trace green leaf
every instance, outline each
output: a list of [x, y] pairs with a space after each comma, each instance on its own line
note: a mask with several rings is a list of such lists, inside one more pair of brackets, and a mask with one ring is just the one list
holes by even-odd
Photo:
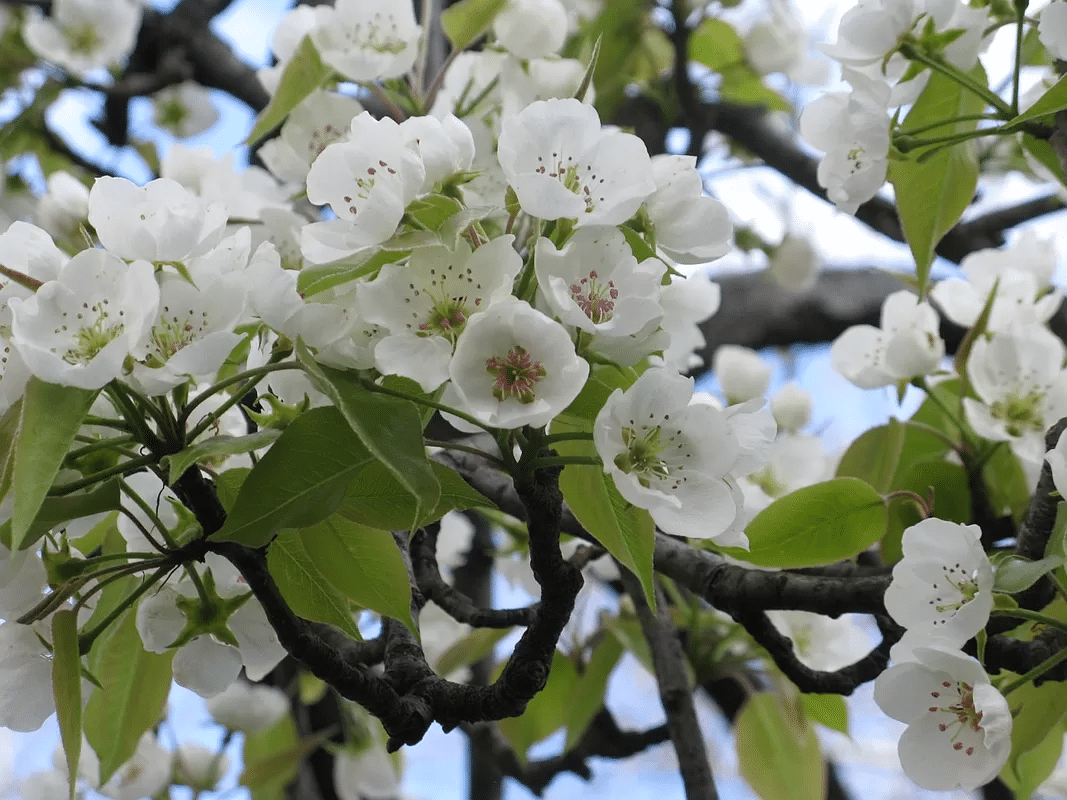
[[1064, 174], [1058, 154], [1048, 141], [1036, 138], [1029, 134], [1024, 134], [1022, 138], [1022, 146], [1035, 160], [1041, 164], [1059, 181], [1060, 185], [1067, 185], [1067, 178]]
[[623, 649], [618, 639], [612, 636], [605, 636], [598, 643], [575, 684], [566, 718], [566, 736], [565, 749], [570, 749], [577, 743], [598, 711], [604, 706], [607, 683], [611, 674], [622, 655]]
[[353, 618], [352, 608], [348, 600], [333, 587], [311, 559], [304, 546], [300, 530], [284, 530], [271, 542], [267, 556], [268, 568], [284, 599], [295, 614], [308, 620], [332, 624], [356, 640], [363, 639]]
[[87, 491], [45, 498], [29, 530], [23, 540], [24, 547], [28, 547], [41, 538], [44, 534], [68, 521], [110, 511], [120, 510], [121, 504], [120, 482], [118, 478], [113, 478]]
[[52, 671], [53, 691], [62, 743], [69, 775], [69, 800], [75, 799], [82, 737], [81, 664], [78, 641], [77, 616], [75, 610], [64, 608], [54, 613], [52, 619], [52, 634], [53, 656]]
[[104, 782], [132, 756], [143, 733], [155, 725], [163, 715], [171, 683], [173, 650], [160, 655], [145, 651], [135, 625], [135, 613], [126, 613], [112, 629], [103, 635], [105, 639], [96, 661], [95, 673], [103, 686], [91, 694], [84, 711], [85, 735], [100, 760], [100, 782]]
[[454, 198], [439, 194], [429, 194], [414, 200], [405, 208], [405, 213], [410, 216], [422, 226], [431, 231], [439, 231], [450, 218], [463, 209], [462, 204]]
[[996, 563], [994, 590], [1011, 594], [1023, 591], [1031, 586], [1044, 575], [1064, 565], [1067, 561], [1064, 556], [1060, 555], [1049, 556], [1037, 561], [1031, 561], [1011, 553], [1007, 557]]
[[1036, 789], [1051, 773], [1060, 755], [1063, 743], [1064, 716], [1067, 711], [1067, 693], [1062, 683], [1049, 681], [1039, 686], [1026, 683], [1010, 695], [1010, 705], [1014, 716], [1011, 734], [1012, 749], [1001, 776], [1019, 799], [1029, 798]]
[[219, 540], [239, 542], [250, 547], [262, 547], [282, 529], [313, 525], [333, 513], [341, 503], [350, 482], [359, 469], [374, 459], [338, 410], [331, 406], [308, 410], [290, 424], [245, 479], [224, 525], [214, 536]]
[[742, 708], [735, 721], [735, 736], [740, 774], [763, 800], [822, 800], [825, 792], [825, 768], [815, 732], [796, 708], [786, 708], [781, 698], [772, 693], [761, 692], [751, 696]]
[[386, 467], [415, 500], [416, 511], [406, 527], [419, 528], [440, 499], [440, 487], [425, 450], [421, 420], [417, 407], [411, 402], [369, 391], [361, 386], [352, 374], [318, 364], [304, 344], [298, 341], [296, 345], [297, 358], [318, 388], [329, 397], [367, 449]]
[[[902, 228], [915, 260], [918, 280], [924, 295], [936, 246], [946, 232], [954, 226], [973, 199], [978, 177], [977, 160], [970, 142], [943, 148], [923, 161], [923, 150], [912, 153], [908, 159], [890, 160], [888, 179], [893, 184]], [[932, 74], [926, 87], [914, 104], [901, 125], [905, 128], [917, 128], [941, 121], [946, 123], [920, 135], [932, 138], [973, 130], [976, 121], [955, 121], [959, 116], [981, 113], [982, 100], [963, 88], [956, 82], [939, 74]], [[980, 84], [987, 82], [979, 64], [970, 73]]]
[[217, 475], [214, 482], [219, 499], [224, 509], [228, 514], [232, 510], [241, 487], [251, 471], [250, 467], [240, 467], [227, 470]]
[[816, 694], [802, 693], [800, 696], [801, 706], [805, 714], [810, 721], [815, 722], [848, 735], [848, 709], [842, 696], [835, 694]]
[[447, 676], [456, 670], [485, 658], [491, 654], [496, 644], [510, 633], [512, 629], [504, 628], [497, 629], [482, 628], [474, 630], [450, 646], [438, 659], [435, 668], [439, 675]]
[[578, 676], [573, 660], [556, 650], [548, 680], [543, 690], [533, 697], [522, 716], [500, 720], [499, 727], [521, 760], [525, 761], [529, 747], [547, 737], [562, 727], [567, 717], [573, 692], [578, 681]]
[[[361, 468], [355, 476], [337, 513], [349, 520], [379, 529], [396, 530], [408, 528], [415, 512], [415, 503], [411, 495], [395, 478], [381, 462], [373, 461]], [[455, 471], [435, 462], [430, 463], [441, 487], [441, 497], [435, 508], [424, 518], [423, 524], [439, 519], [451, 510], [463, 510], [474, 507], [495, 507], [493, 503], [468, 485]]]
[[463, 50], [489, 30], [497, 14], [505, 7], [507, 0], [461, 0], [441, 12], [441, 27], [455, 50]]
[[641, 61], [647, 58], [641, 47], [642, 31], [649, 26], [647, 4], [642, 0], [614, 0], [604, 4], [600, 14], [582, 26], [580, 36], [572, 37], [563, 54], [587, 63], [598, 38], [601, 44], [593, 75], [593, 83], [596, 90], [596, 106], [602, 119], [610, 119], [625, 96], [626, 87], [634, 82]]
[[1031, 493], [1031, 488], [1024, 472], [1015, 455], [1006, 443], [998, 443], [983, 468], [983, 477], [990, 496], [990, 502], [995, 514], [1010, 514], [1017, 522], [1021, 520], [1029, 505]]
[[46, 383], [32, 376], [26, 386], [16, 438], [13, 474], [12, 549], [22, 549], [31, 526], [52, 484], [97, 393], [93, 391]]
[[1040, 97], [1033, 105], [1006, 124], [1009, 128], [1033, 120], [1054, 114], [1061, 110], [1067, 109], [1067, 76], [1061, 78]]
[[11, 486], [13, 469], [15, 448], [23, 401], [21, 397], [17, 402], [10, 407], [0, 418], [0, 501], [6, 496]]
[[[937, 517], [961, 524], [971, 522], [971, 495], [969, 482], [964, 467], [947, 461], [927, 459], [915, 463], [897, 475], [892, 486], [894, 491], [911, 491], [925, 498], [932, 489], [934, 499], [934, 512]], [[898, 561], [903, 556], [901, 546], [902, 534], [905, 529], [918, 523], [922, 517], [915, 503], [903, 498], [897, 498], [890, 506], [888, 531], [881, 544], [881, 554], [886, 564]]]
[[271, 727], [245, 736], [242, 754], [244, 768], [239, 778], [240, 784], [250, 790], [253, 800], [284, 800], [287, 786], [296, 776], [302, 759], [320, 743], [313, 737], [301, 742], [291, 715], [287, 714]]
[[265, 447], [273, 443], [281, 434], [280, 430], [267, 428], [245, 436], [217, 435], [186, 448], [178, 453], [169, 456], [168, 483], [172, 486], [190, 466], [201, 461], [245, 453]]
[[703, 64], [713, 71], [721, 72], [724, 68], [745, 62], [745, 51], [743, 42], [734, 28], [722, 20], [708, 17], [689, 35], [689, 58]]
[[377, 273], [386, 264], [396, 262], [409, 255], [411, 251], [401, 250], [379, 250], [372, 248], [370, 252], [357, 253], [353, 256], [334, 262], [307, 266], [300, 271], [297, 278], [297, 291], [306, 299], [326, 290]]
[[823, 565], [852, 557], [879, 540], [886, 531], [887, 511], [881, 495], [867, 483], [855, 478], [838, 478], [803, 488], [776, 500], [756, 516], [745, 530], [751, 543], [748, 551], [738, 548], [720, 548], [723, 552], [757, 565], [790, 568]]
[[883, 494], [889, 491], [898, 467], [905, 440], [906, 430], [905, 426], [895, 419], [890, 419], [887, 424], [867, 430], [855, 440], [842, 457], [836, 473], [837, 477], [853, 477], [864, 481]]
[[334, 74], [333, 68], [323, 62], [317, 50], [308, 36], [305, 36], [284, 68], [277, 88], [266, 108], [259, 114], [248, 137], [244, 140], [244, 145], [254, 145], [282, 123], [291, 111], [314, 91], [324, 85]]
[[400, 551], [390, 532], [371, 528], [349, 521], [338, 515], [334, 515], [315, 525], [303, 528], [299, 533], [306, 552], [311, 561], [333, 586], [345, 596], [360, 606], [400, 621], [417, 636], [419, 635], [410, 612], [411, 592], [407, 569]]

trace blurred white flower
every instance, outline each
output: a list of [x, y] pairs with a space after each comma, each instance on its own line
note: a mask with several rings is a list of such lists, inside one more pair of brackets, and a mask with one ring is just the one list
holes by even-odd
[[210, 90], [194, 81], [187, 81], [161, 89], [152, 96], [153, 122], [179, 139], [191, 138], [211, 128], [219, 120], [219, 113], [212, 100]]

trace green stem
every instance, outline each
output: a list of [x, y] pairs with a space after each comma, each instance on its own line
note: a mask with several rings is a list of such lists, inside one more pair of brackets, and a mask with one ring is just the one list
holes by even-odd
[[75, 441], [88, 442], [85, 447], [80, 448], [69, 451], [67, 455], [72, 460], [102, 450], [115, 450], [130, 457], [138, 457], [121, 446], [138, 442], [132, 435], [102, 439], [79, 434], [75, 436]]
[[567, 441], [593, 441], [593, 435], [588, 432], [567, 432], [550, 434], [543, 437], [542, 442], [543, 446], [550, 446], [558, 442]]
[[551, 456], [549, 457], [537, 458], [534, 464], [535, 468], [543, 468], [555, 466], [582, 465], [604, 467], [600, 459], [586, 456]]
[[1051, 627], [1067, 632], [1067, 622], [1064, 622], [1038, 612], [1020, 608], [1013, 609], [993, 609], [990, 616], [1005, 616], [1024, 619]]
[[62, 496], [103, 481], [113, 476], [131, 473], [143, 467], [153, 465], [159, 460], [155, 454], [148, 454], [119, 464], [92, 474], [84, 478], [65, 484], [54, 486], [48, 491], [48, 496]]
[[[142, 595], [172, 569], [172, 565], [168, 564], [161, 567], [151, 575], [146, 578], [103, 619], [92, 628], [79, 635], [79, 653], [83, 655], [87, 654], [95, 641], [103, 631], [128, 609], [133, 606]], [[113, 576], [112, 580], [117, 579], [124, 576]]]
[[938, 57], [930, 56], [911, 43], [905, 43], [900, 49], [901, 54], [907, 58], [918, 62], [954, 81], [964, 88], [982, 99], [989, 105], [997, 109], [1002, 118], [1009, 119], [1015, 116], [1011, 107], [998, 96], [976, 81], [969, 75], [951, 64]]
[[161, 548], [152, 535], [138, 519], [131, 513], [126, 514], [139, 528], [148, 541], [162, 551], [178, 548], [178, 544], [150, 504], [123, 481], [121, 488], [124, 494], [138, 506], [160, 533], [168, 548]]
[[1054, 654], [1033, 669], [1005, 685], [1000, 690], [1001, 694], [1006, 696], [1020, 687], [1030, 683], [1031, 681], [1047, 672], [1067, 658], [1067, 647]]
[[[112, 381], [105, 389], [111, 399], [119, 408], [137, 440], [151, 449], [156, 449], [159, 445], [159, 440], [146, 423], [144, 417], [144, 413], [124, 390], [125, 386], [117, 381]], [[144, 410], [153, 418], [156, 411], [153, 405]]]
[[1011, 106], [1014, 115], [1019, 115], [1020, 74], [1021, 75], [1025, 12], [1026, 8], [1025, 4], [1018, 3], [1016, 7], [1016, 24], [1015, 55], [1013, 69], [1012, 97]]
[[[251, 384], [235, 394], [239, 399], [259, 380], [264, 376], [273, 372], [289, 369], [302, 369], [295, 361], [269, 363], [262, 366], [250, 369], [218, 382], [199, 394], [182, 409], [177, 418], [178, 426], [185, 426], [193, 410], [205, 401], [211, 396], [220, 392], [235, 384], [248, 380]], [[190, 442], [195, 437], [187, 437]]]
[[969, 121], [994, 120], [1000, 120], [999, 116], [986, 113], [963, 115], [945, 120], [941, 120], [925, 124], [912, 129], [898, 130], [894, 132], [894, 136], [913, 136], [951, 124], [958, 122]]
[[361, 386], [369, 391], [388, 395], [426, 406], [450, 414], [490, 433], [494, 433], [496, 429], [470, 415], [451, 407], [425, 397], [410, 395], [401, 391], [379, 385], [368, 379], [364, 378], [359, 380]]

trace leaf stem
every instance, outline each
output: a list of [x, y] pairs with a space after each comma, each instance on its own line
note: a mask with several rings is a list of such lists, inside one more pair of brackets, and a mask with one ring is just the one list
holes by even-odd
[[1031, 670], [1005, 685], [1000, 690], [1001, 694], [1006, 696], [1017, 689], [1029, 683], [1038, 677], [1042, 675], [1063, 661], [1067, 659], [1067, 647], [1054, 654]]

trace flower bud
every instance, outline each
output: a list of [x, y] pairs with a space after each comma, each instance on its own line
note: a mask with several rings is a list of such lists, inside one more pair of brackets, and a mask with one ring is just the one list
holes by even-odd
[[191, 788], [196, 792], [214, 791], [220, 777], [227, 771], [229, 764], [227, 756], [195, 742], [187, 742], [180, 745], [175, 752], [174, 769], [174, 782]]
[[771, 411], [780, 430], [795, 432], [810, 422], [812, 409], [812, 402], [810, 394], [804, 389], [795, 383], [790, 382], [777, 391], [770, 401]]
[[815, 283], [818, 271], [816, 253], [808, 238], [791, 234], [787, 234], [771, 256], [768, 268], [771, 276], [776, 283], [784, 288], [796, 291], [802, 291], [811, 288]]
[[232, 731], [239, 731], [249, 734], [263, 730], [273, 725], [285, 715], [289, 708], [288, 700], [283, 692], [273, 687], [251, 684], [245, 681], [236, 681], [220, 694], [207, 700], [207, 710], [216, 722]]
[[717, 349], [713, 361], [713, 368], [729, 406], [765, 395], [769, 385], [771, 368], [753, 349], [732, 345], [723, 345]]

